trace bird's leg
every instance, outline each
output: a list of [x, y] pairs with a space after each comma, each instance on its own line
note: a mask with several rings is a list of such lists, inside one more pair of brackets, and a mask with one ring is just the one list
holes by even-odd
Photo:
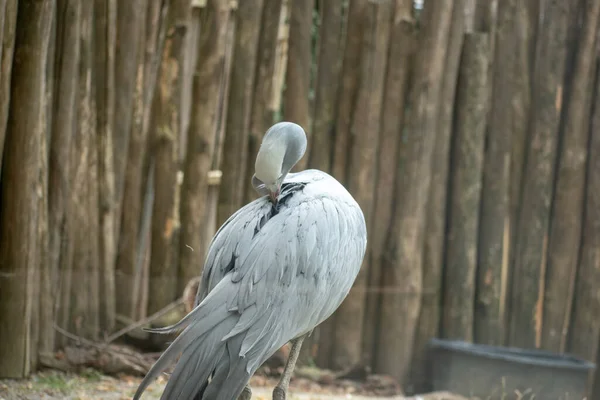
[[247, 384], [244, 388], [242, 392], [238, 397], [238, 400], [251, 400], [252, 394], [249, 384]]
[[309, 334], [306, 334], [293, 340], [292, 341], [292, 347], [289, 354], [285, 367], [279, 382], [273, 391], [273, 400], [285, 400], [289, 385], [291, 377], [293, 373], [294, 368], [299, 355], [302, 344], [304, 340]]

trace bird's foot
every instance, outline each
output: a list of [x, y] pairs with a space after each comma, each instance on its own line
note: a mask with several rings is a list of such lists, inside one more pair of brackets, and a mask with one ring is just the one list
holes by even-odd
[[251, 400], [252, 394], [251, 388], [247, 385], [246, 385], [243, 390], [241, 394], [238, 396], [238, 400]]
[[282, 387], [278, 386], [276, 386], [273, 391], [273, 393], [272, 400], [285, 400], [286, 398], [286, 392]]

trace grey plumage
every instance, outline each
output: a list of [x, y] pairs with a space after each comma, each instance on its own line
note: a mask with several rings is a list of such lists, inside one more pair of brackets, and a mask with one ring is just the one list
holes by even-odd
[[[264, 196], [242, 207], [221, 226], [210, 244], [194, 309], [176, 325], [152, 331], [164, 333], [183, 330], [155, 364], [140, 385], [133, 399], [139, 399], [148, 384], [182, 353], [161, 397], [169, 400], [199, 398], [214, 400], [235, 400], [256, 369], [279, 348], [289, 341], [310, 331], [333, 313], [348, 293], [359, 271], [366, 249], [366, 228], [363, 213], [354, 199], [338, 181], [324, 172], [311, 170], [288, 174], [289, 170], [302, 156], [306, 147], [304, 132], [298, 125], [284, 123], [275, 125], [265, 136], [261, 150], [270, 157], [269, 146], [278, 147], [277, 140], [284, 144], [284, 150], [296, 153], [292, 158], [275, 154], [272, 159], [283, 158], [278, 173], [272, 174], [263, 167], [274, 163], [269, 159], [264, 161], [262, 169], [256, 166], [265, 182], [255, 176], [253, 184]], [[277, 204], [268, 199], [277, 190]], [[269, 174], [276, 180], [269, 182]]]

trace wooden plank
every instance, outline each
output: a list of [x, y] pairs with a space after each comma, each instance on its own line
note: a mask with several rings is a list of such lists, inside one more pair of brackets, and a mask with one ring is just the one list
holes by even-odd
[[35, 284], [32, 280], [39, 265], [38, 232], [39, 213], [38, 186], [40, 162], [39, 157], [42, 137], [45, 133], [46, 125], [43, 119], [47, 55], [51, 30], [54, 0], [34, 1], [20, 0], [18, 7], [14, 61], [11, 80], [11, 91], [12, 99], [8, 117], [2, 185], [7, 190], [1, 190], [2, 218], [0, 225], [0, 233], [3, 243], [0, 249], [0, 344], [0, 376], [6, 378], [23, 378], [31, 372], [31, 352], [38, 350], [31, 347], [31, 327], [34, 308], [33, 302], [38, 300], [33, 290]]
[[516, 235], [515, 261], [512, 285], [510, 329], [509, 343], [514, 346], [531, 347], [540, 347], [543, 322], [543, 297], [545, 292], [546, 262], [551, 201], [554, 184], [554, 174], [559, 122], [563, 101], [563, 82], [566, 60], [566, 46], [569, 3], [560, 1], [551, 1], [545, 10], [543, 22], [538, 35], [535, 78], [533, 88], [533, 105], [530, 128], [531, 134], [527, 151], [527, 162], [523, 177], [522, 197]]

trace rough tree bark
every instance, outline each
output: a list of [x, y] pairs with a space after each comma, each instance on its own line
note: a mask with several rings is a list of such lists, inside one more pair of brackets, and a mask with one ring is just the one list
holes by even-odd
[[98, 235], [97, 160], [96, 112], [95, 107], [93, 65], [93, 45], [92, 26], [94, 18], [92, 2], [82, 2], [81, 27], [79, 40], [80, 52], [77, 106], [77, 133], [75, 137], [72, 156], [75, 161], [72, 173], [73, 184], [71, 194], [71, 204], [73, 216], [73, 249], [71, 286], [71, 301], [69, 309], [69, 322], [66, 329], [80, 336], [97, 340], [99, 336], [99, 314], [98, 247], [99, 239]]
[[559, 124], [563, 98], [563, 79], [565, 67], [567, 29], [569, 2], [553, 0], [546, 5], [544, 18], [538, 37], [538, 45], [536, 57], [536, 71], [533, 88], [534, 104], [530, 124], [531, 137], [527, 151], [527, 162], [523, 178], [522, 200], [517, 227], [512, 299], [512, 309], [510, 323], [510, 344], [514, 346], [533, 347], [540, 347], [543, 322], [543, 298], [545, 290], [546, 268], [546, 258], [548, 246], [548, 228], [554, 180], [555, 158]]
[[212, 163], [218, 120], [219, 96], [225, 56], [225, 44], [229, 11], [229, 2], [224, 0], [208, 0], [204, 15], [198, 51], [198, 60], [194, 77], [192, 104], [200, 111], [192, 113], [184, 171], [184, 178], [181, 197], [181, 236], [178, 293], [182, 293], [188, 282], [201, 273], [205, 255], [203, 250], [209, 245], [203, 242], [203, 225], [206, 218], [208, 182], [208, 176]]
[[455, 120], [455, 129], [452, 141], [452, 149], [448, 220], [448, 231], [446, 239], [446, 249], [443, 299], [442, 335], [448, 339], [473, 341], [473, 307], [475, 296], [475, 282], [477, 262], [477, 246], [481, 184], [487, 113], [489, 37], [487, 33], [473, 32], [465, 35], [458, 80]]
[[32, 279], [39, 265], [38, 236], [38, 218], [40, 213], [37, 193], [39, 189], [40, 148], [46, 127], [43, 119], [47, 57], [54, 5], [54, 0], [34, 1], [20, 0], [18, 7], [14, 59], [11, 84], [12, 106], [9, 111], [6, 135], [4, 167], [2, 174], [1, 204], [3, 217], [0, 223], [0, 236], [3, 244], [0, 250], [0, 331], [0, 377], [21, 378], [29, 374], [31, 366], [31, 353], [38, 350], [32, 347], [30, 334], [33, 315], [33, 302], [38, 300], [33, 292], [34, 283]]
[[[146, 90], [146, 71], [145, 67], [146, 55], [146, 35], [147, 25], [146, 16], [151, 0], [140, 0], [140, 8], [136, 11], [141, 21], [137, 31], [133, 33], [137, 41], [136, 52], [130, 54], [130, 58], [135, 59], [136, 67], [135, 84], [133, 88], [133, 96], [129, 112], [132, 116], [128, 133], [126, 158], [123, 169], [123, 192], [120, 211], [118, 215], [120, 219], [116, 263], [115, 269], [117, 302], [116, 307], [118, 318], [134, 319], [136, 314], [136, 307], [137, 297], [134, 289], [136, 285], [135, 280], [139, 278], [136, 272], [138, 250], [138, 238], [142, 201], [142, 172], [146, 135], [142, 128], [144, 113], [144, 94]], [[117, 181], [121, 178], [117, 174]]]
[[6, 2], [0, 10], [3, 10], [3, 18], [2, 31], [0, 31], [0, 126], [0, 173], [2, 170], [2, 166], [3, 152], [6, 135], [7, 123], [11, 90], [10, 91], [11, 78], [16, 30], [18, 0], [2, 0]]
[[495, 35], [494, 61], [490, 78], [492, 97], [484, 166], [479, 229], [477, 287], [475, 306], [475, 315], [474, 338], [475, 342], [497, 345], [504, 344], [506, 329], [506, 309], [509, 261], [508, 257], [510, 232], [509, 196], [510, 184], [510, 156], [513, 110], [512, 105], [514, 89], [515, 55], [515, 44], [518, 38], [515, 32], [516, 0], [508, 0], [499, 2], [497, 23]]
[[170, 0], [166, 37], [163, 49], [159, 80], [157, 84], [157, 92], [154, 99], [153, 113], [155, 117], [153, 126], [152, 149], [155, 158], [154, 181], [154, 199], [152, 215], [152, 234], [149, 288], [148, 313], [152, 314], [173, 301], [178, 297], [177, 288], [177, 266], [172, 259], [173, 234], [175, 221], [174, 194], [177, 189], [177, 174], [179, 170], [178, 149], [181, 125], [181, 90], [185, 40], [188, 29], [190, 0]]
[[247, 0], [239, 3], [236, 18], [236, 28], [228, 103], [228, 109], [225, 130], [222, 175], [219, 193], [219, 202], [217, 216], [217, 226], [221, 225], [236, 211], [241, 207], [244, 199], [244, 192], [248, 152], [248, 142], [250, 123], [250, 113], [252, 108], [254, 81], [255, 76], [252, 72], [256, 70], [258, 41], [260, 32], [260, 24], [264, 0]]
[[[512, 282], [516, 255], [517, 239], [519, 213], [522, 201], [522, 192], [526, 149], [530, 141], [531, 133], [529, 128], [533, 103], [532, 90], [534, 71], [536, 41], [539, 19], [540, 0], [534, 0], [526, 2], [517, 1], [516, 5], [515, 32], [517, 36], [515, 52], [515, 62], [513, 75], [512, 114], [511, 126], [512, 132], [511, 139], [510, 194], [509, 198], [510, 208], [510, 235], [508, 277], [508, 282]], [[507, 316], [512, 313], [512, 285], [509, 283], [506, 294], [507, 298], [506, 311]], [[510, 322], [507, 318], [507, 323], [505, 327], [505, 345], [509, 340], [509, 326]]]
[[[423, 271], [423, 292], [421, 298], [421, 305], [415, 337], [411, 383], [417, 392], [424, 391], [428, 382], [428, 362], [426, 349], [430, 339], [439, 335], [442, 288], [447, 216], [446, 214], [451, 135], [453, 127], [457, 80], [466, 26], [465, 19], [465, 0], [454, 0], [452, 20], [449, 32], [447, 51], [440, 95], [441, 101], [438, 112], [437, 133], [433, 156], [435, 163], [432, 170], [431, 184], [426, 215], [426, 236], [424, 240]], [[401, 147], [398, 165], [404, 165], [408, 149]]]
[[321, 3], [321, 21], [319, 35], [319, 46], [317, 74], [314, 87], [315, 97], [311, 135], [312, 142], [307, 156], [310, 167], [324, 171], [330, 171], [332, 158], [334, 134], [335, 104], [339, 83], [341, 67], [341, 59], [342, 53], [341, 49], [342, 27], [343, 20], [342, 11], [342, 0], [333, 0]]
[[99, 247], [100, 282], [100, 313], [101, 325], [105, 331], [110, 332], [114, 329], [116, 322], [116, 291], [115, 287], [116, 233], [115, 181], [113, 135], [115, 119], [115, 64], [117, 21], [117, 0], [95, 0], [94, 17], [94, 42], [95, 46], [94, 57], [94, 75], [98, 82], [105, 82], [96, 89], [97, 126], [98, 138], [98, 177], [99, 193], [98, 206], [100, 230]]
[[[368, 231], [371, 231], [375, 201], [374, 195], [376, 184], [377, 151], [379, 144], [381, 115], [391, 22], [390, 15], [393, 15], [392, 2], [370, 3], [366, 9], [366, 27], [361, 46], [363, 55], [360, 66], [360, 82], [352, 121], [351, 130], [356, 133], [353, 143], [347, 186], [359, 204], [364, 214]], [[371, 259], [368, 247], [362, 266], [350, 292], [336, 312], [333, 348], [333, 367], [340, 369], [364, 362], [362, 329], [364, 325], [367, 283]]]
[[376, 371], [388, 373], [403, 383], [412, 356], [413, 344], [422, 297], [422, 265], [427, 203], [430, 187], [434, 145], [436, 141], [437, 121], [452, 11], [453, 1], [449, 0], [442, 2], [425, 2], [421, 17], [422, 22], [412, 86], [409, 101], [411, 109], [407, 121], [405, 139], [406, 157], [398, 167], [398, 179], [395, 196], [396, 202], [402, 206], [396, 208], [392, 231], [386, 244], [389, 262], [382, 267], [382, 298], [380, 335]]
[[390, 33], [387, 67], [385, 75], [384, 97], [382, 102], [380, 142], [377, 162], [376, 193], [372, 227], [370, 231], [371, 259], [366, 296], [366, 305], [363, 341], [363, 352], [366, 356], [365, 363], [372, 366], [377, 349], [377, 330], [380, 302], [381, 267], [384, 260], [386, 238], [389, 232], [394, 206], [394, 189], [396, 178], [396, 169], [392, 167], [397, 165], [398, 150], [400, 146], [408, 91], [410, 66], [415, 48], [415, 27], [412, 12], [413, 4], [412, 0], [397, 0], [395, 6], [395, 10], [389, 14], [393, 21]]
[[343, 184], [346, 184], [349, 155], [352, 148], [352, 141], [351, 124], [357, 96], [360, 69], [356, 65], [360, 65], [363, 39], [366, 21], [365, 15], [368, 4], [368, 0], [352, 0], [348, 9], [347, 25], [341, 79], [337, 100], [337, 114], [335, 124], [335, 135], [333, 155], [332, 175]]
[[246, 169], [244, 178], [245, 192], [244, 202], [252, 201], [259, 196], [250, 183], [254, 172], [255, 159], [263, 136], [266, 131], [273, 123], [274, 117], [269, 108], [272, 96], [273, 78], [275, 63], [275, 52], [277, 45], [277, 35], [282, 5], [282, 0], [265, 0], [261, 20], [256, 69], [253, 92], [248, 149]]
[[[114, 150], [113, 154], [115, 177], [115, 195], [116, 207], [120, 210], [124, 187], [129, 141], [133, 117], [132, 113], [138, 63], [136, 55], [140, 44], [140, 32], [145, 23], [145, 12], [148, 0], [132, 0], [125, 2], [117, 2], [117, 29], [115, 61], [115, 111], [113, 137]], [[120, 211], [117, 211], [117, 222], [115, 226], [117, 238], [120, 231]]]
[[542, 347], [557, 352], [565, 352], [571, 320], [578, 261], [581, 245], [581, 230], [584, 205], [586, 166], [592, 91], [594, 80], [600, 1], [589, 2], [585, 14], [585, 20], [582, 31], [579, 36], [573, 78], [565, 117], [566, 119], [560, 147], [557, 171], [556, 187], [553, 200], [548, 252], [548, 262], [544, 302], [544, 322], [542, 334]]
[[[600, 334], [600, 320], [596, 317], [600, 312], [600, 293], [597, 289], [600, 285], [600, 197], [597, 193], [600, 193], [600, 63], [597, 61], [593, 63], [596, 68], [594, 91], [595, 97], [593, 114], [590, 125], [588, 149], [586, 187], [581, 251], [578, 266], [575, 303], [573, 309], [573, 320], [571, 330], [569, 351], [587, 360], [596, 361], [597, 357]], [[600, 383], [596, 371], [596, 387]], [[597, 396], [599, 388], [595, 388], [594, 392]]]
[[303, 1], [292, 1], [290, 7], [290, 16], [286, 74], [284, 96], [284, 120], [299, 124], [306, 132], [308, 141], [307, 152], [294, 168], [295, 172], [306, 169], [308, 161], [309, 150], [312, 144], [310, 124], [311, 120], [309, 103], [310, 75], [312, 62], [311, 41], [312, 23], [314, 0], [305, 0]]
[[[71, 142], [75, 133], [76, 104], [79, 70], [80, 47], [79, 43], [81, 20], [81, 0], [58, 0], [57, 4], [56, 23], [57, 27], [56, 44], [54, 97], [53, 108], [52, 134], [49, 157], [49, 194], [48, 205], [49, 227], [49, 252], [48, 267], [52, 276], [59, 276], [71, 268], [71, 262], [68, 258], [73, 236], [69, 231], [70, 223], [69, 205], [71, 180]], [[52, 351], [54, 346], [55, 331], [53, 325], [55, 321], [53, 311], [58, 302], [52, 298], [43, 304], [41, 308], [50, 307], [47, 321], [43, 316], [40, 323], [50, 325], [42, 328], [45, 332], [48, 347], [42, 345], [39, 351]], [[56, 288], [56, 283], [52, 277], [52, 286]]]

